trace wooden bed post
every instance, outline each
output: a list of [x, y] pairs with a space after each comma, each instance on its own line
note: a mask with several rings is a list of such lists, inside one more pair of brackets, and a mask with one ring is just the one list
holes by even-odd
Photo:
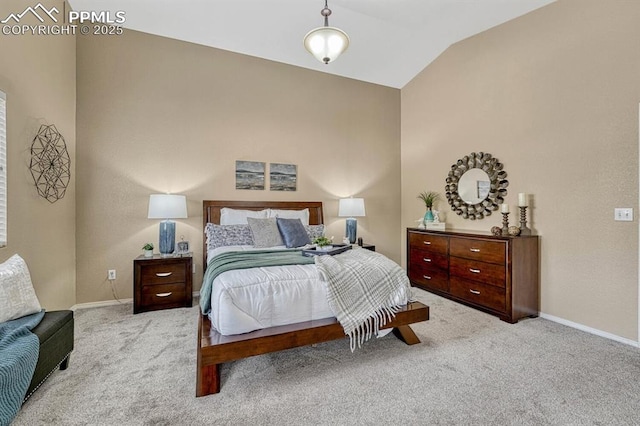
[[218, 364], [205, 365], [202, 352], [202, 338], [203, 316], [200, 312], [199, 316], [197, 350], [197, 367], [196, 390], [196, 397], [198, 397], [220, 392], [220, 365]]

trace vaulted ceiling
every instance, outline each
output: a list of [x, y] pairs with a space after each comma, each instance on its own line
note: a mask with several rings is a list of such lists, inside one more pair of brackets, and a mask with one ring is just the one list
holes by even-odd
[[351, 78], [400, 89], [452, 44], [553, 2], [555, 0], [329, 0], [328, 6], [333, 12], [329, 19], [330, 25], [340, 28], [349, 35], [351, 42], [348, 50], [334, 62], [327, 65], [320, 63], [304, 49], [302, 39], [309, 30], [324, 25], [320, 11], [325, 6], [322, 0], [70, 0], [71, 7], [78, 11], [124, 11], [126, 19], [122, 27], [148, 33], [200, 44]]

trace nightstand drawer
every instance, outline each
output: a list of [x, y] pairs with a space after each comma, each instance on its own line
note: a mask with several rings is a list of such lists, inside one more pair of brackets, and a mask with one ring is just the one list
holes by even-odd
[[186, 294], [185, 288], [185, 284], [168, 284], [166, 285], [156, 285], [143, 287], [142, 292], [142, 304], [146, 306], [155, 305], [160, 305], [176, 303], [184, 303]]
[[178, 263], [153, 264], [141, 266], [141, 280], [143, 286], [176, 283], [184, 283], [186, 279], [186, 266], [184, 262]]

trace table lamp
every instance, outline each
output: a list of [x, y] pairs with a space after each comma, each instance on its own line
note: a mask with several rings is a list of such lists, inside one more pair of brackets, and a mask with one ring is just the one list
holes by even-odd
[[182, 195], [162, 194], [151, 194], [149, 200], [148, 219], [165, 219], [160, 222], [159, 231], [159, 250], [162, 256], [167, 256], [173, 253], [175, 249], [175, 223], [169, 219], [187, 218], [186, 196]]
[[347, 198], [339, 200], [339, 208], [338, 217], [347, 217], [346, 222], [346, 236], [351, 244], [354, 244], [356, 240], [357, 228], [357, 221], [355, 217], [361, 217], [365, 216], [365, 207], [363, 198]]

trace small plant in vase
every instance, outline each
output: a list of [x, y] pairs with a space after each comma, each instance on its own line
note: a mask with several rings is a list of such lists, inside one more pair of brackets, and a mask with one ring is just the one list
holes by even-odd
[[324, 251], [333, 249], [332, 248], [332, 241], [326, 237], [322, 236], [316, 238], [311, 242], [316, 245], [316, 249]]
[[423, 191], [416, 197], [424, 202], [426, 208], [426, 212], [424, 216], [424, 222], [433, 222], [434, 218], [432, 209], [436, 201], [440, 200], [440, 194], [436, 192], [428, 191]]
[[153, 253], [154, 245], [151, 243], [146, 243], [142, 248], [143, 251], [144, 249], [144, 256], [147, 257], [153, 257]]

